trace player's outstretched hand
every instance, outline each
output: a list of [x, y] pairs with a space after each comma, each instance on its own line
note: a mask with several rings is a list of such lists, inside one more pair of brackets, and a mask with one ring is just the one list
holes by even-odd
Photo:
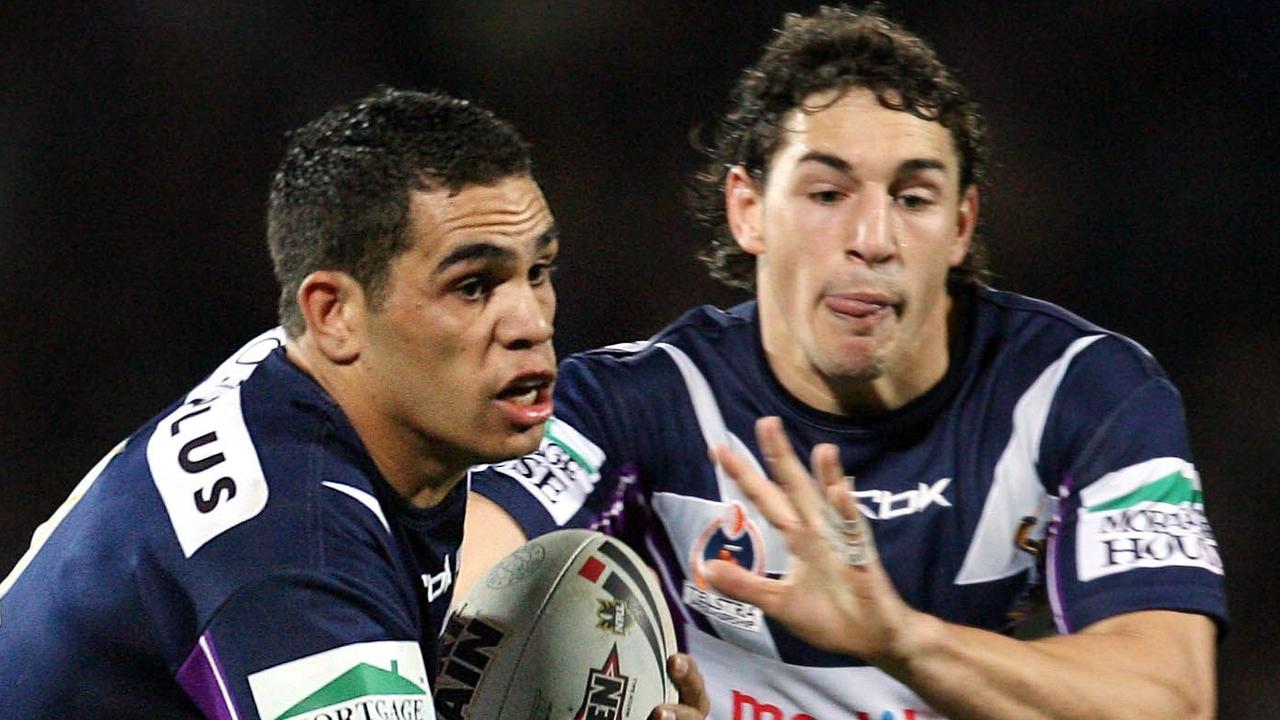
[[705, 720], [709, 711], [709, 698], [706, 693], [703, 679], [696, 665], [688, 655], [677, 653], [668, 658], [668, 669], [679, 693], [679, 705], [661, 705], [651, 713], [650, 720]]
[[778, 417], [765, 417], [756, 422], [757, 439], [773, 482], [724, 445], [712, 447], [711, 455], [737, 483], [764, 516], [783, 535], [794, 561], [782, 579], [769, 579], [727, 562], [712, 559], [707, 567], [707, 577], [714, 588], [725, 595], [756, 606], [810, 644], [833, 652], [852, 654], [878, 664], [900, 656], [907, 626], [917, 615], [898, 595], [878, 558], [870, 525], [860, 514], [849, 485], [843, 475], [836, 446], [828, 444], [815, 445], [810, 462], [811, 473], [797, 457]]

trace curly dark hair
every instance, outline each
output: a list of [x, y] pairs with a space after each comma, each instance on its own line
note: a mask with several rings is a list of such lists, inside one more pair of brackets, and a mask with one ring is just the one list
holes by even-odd
[[[816, 92], [862, 88], [872, 91], [884, 107], [910, 113], [925, 120], [938, 122], [950, 132], [960, 160], [960, 189], [983, 184], [986, 165], [985, 122], [979, 114], [978, 107], [924, 41], [883, 16], [876, 5], [863, 10], [823, 6], [810, 15], [789, 14], [759, 60], [743, 72], [730, 95], [730, 107], [718, 121], [711, 143], [703, 149], [709, 161], [692, 179], [688, 197], [695, 218], [714, 232], [710, 247], [700, 255], [714, 277], [728, 285], [755, 292], [755, 257], [738, 247], [727, 225], [722, 192], [728, 171], [742, 165], [761, 188], [765, 183], [771, 158], [779, 146], [786, 116]], [[950, 275], [951, 286], [983, 283], [988, 277], [984, 248], [976, 236], [968, 256]]]
[[445, 188], [452, 194], [472, 185], [489, 185], [509, 177], [532, 174], [529, 146], [511, 125], [473, 103], [436, 92], [429, 93], [382, 88], [367, 97], [334, 108], [291, 134], [289, 145], [272, 181], [267, 218], [267, 241], [280, 287], [279, 318], [291, 338], [306, 331], [296, 297], [299, 285], [309, 273], [323, 269], [345, 271], [362, 284], [375, 308], [382, 302], [390, 261], [410, 246], [407, 230], [410, 191], [429, 191]]

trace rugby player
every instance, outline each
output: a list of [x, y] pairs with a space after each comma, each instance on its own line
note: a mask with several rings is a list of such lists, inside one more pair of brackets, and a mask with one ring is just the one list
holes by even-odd
[[[453, 591], [466, 499], [466, 468], [536, 450], [550, 415], [555, 365], [551, 341], [556, 300], [550, 274], [559, 246], [558, 229], [532, 173], [528, 146], [510, 125], [472, 103], [439, 94], [386, 90], [331, 110], [293, 135], [270, 189], [267, 238], [280, 286], [280, 327], [251, 341], [200, 384], [112, 450], [78, 485], [0, 587], [0, 715], [28, 720], [64, 718], [360, 719], [415, 720], [435, 717], [431, 701], [438, 638]], [[654, 717], [691, 719], [706, 715], [696, 667], [680, 655], [671, 662], [685, 705], [657, 708]]]
[[[1208, 718], [1215, 712], [1215, 633], [1226, 617], [1221, 566], [1188, 442], [1180, 396], [1156, 362], [1140, 345], [1051, 304], [989, 287], [976, 234], [985, 166], [984, 124], [973, 99], [922, 40], [876, 12], [824, 7], [806, 16], [790, 16], [735, 86], [700, 175], [696, 208], [715, 231], [706, 259], [715, 278], [754, 292], [754, 300], [729, 309], [697, 307], [647, 341], [616, 345], [570, 357], [561, 364], [552, 419], [537, 454], [475, 469], [468, 522], [484, 527], [485, 545], [463, 545], [464, 570], [474, 574], [528, 536], [570, 526], [603, 529], [627, 540], [658, 569], [686, 648], [703, 669], [714, 718], [740, 720], [985, 718]], [[1057, 628], [1050, 638], [1028, 628], [1042, 607]]]

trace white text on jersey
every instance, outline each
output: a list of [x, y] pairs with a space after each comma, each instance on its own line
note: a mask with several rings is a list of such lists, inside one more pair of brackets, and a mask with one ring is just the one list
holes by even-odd
[[935, 504], [942, 507], [951, 507], [952, 503], [944, 496], [944, 492], [953, 480], [948, 477], [939, 479], [931, 485], [921, 482], [916, 489], [893, 493], [883, 490], [855, 490], [854, 494], [860, 512], [870, 519], [885, 520], [920, 512]]

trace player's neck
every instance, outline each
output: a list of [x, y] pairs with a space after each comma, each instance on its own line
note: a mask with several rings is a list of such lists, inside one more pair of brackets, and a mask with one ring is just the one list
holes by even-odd
[[474, 459], [457, 457], [444, 444], [434, 440], [377, 408], [359, 380], [357, 368], [351, 365], [336, 365], [309, 349], [305, 341], [290, 340], [286, 348], [289, 359], [299, 368], [313, 378], [334, 400], [341, 409], [383, 477], [391, 487], [415, 506], [430, 507], [441, 501], [465, 475], [467, 468], [474, 463]]
[[463, 477], [473, 461], [451, 458], [445, 449], [407, 427], [390, 422], [387, 417], [374, 413], [348, 412], [348, 417], [379, 471], [390, 486], [415, 506], [425, 508], [434, 506], [446, 497]]
[[766, 329], [763, 337], [767, 362], [781, 385], [797, 400], [817, 410], [855, 420], [871, 419], [899, 409], [930, 391], [946, 376], [950, 361], [950, 339], [955, 334], [958, 310], [952, 298], [947, 296], [935, 310], [936, 314], [889, 351], [878, 363], [871, 364], [863, 371], [845, 374], [826, 371], [796, 354], [801, 345], [792, 338], [770, 338]]

